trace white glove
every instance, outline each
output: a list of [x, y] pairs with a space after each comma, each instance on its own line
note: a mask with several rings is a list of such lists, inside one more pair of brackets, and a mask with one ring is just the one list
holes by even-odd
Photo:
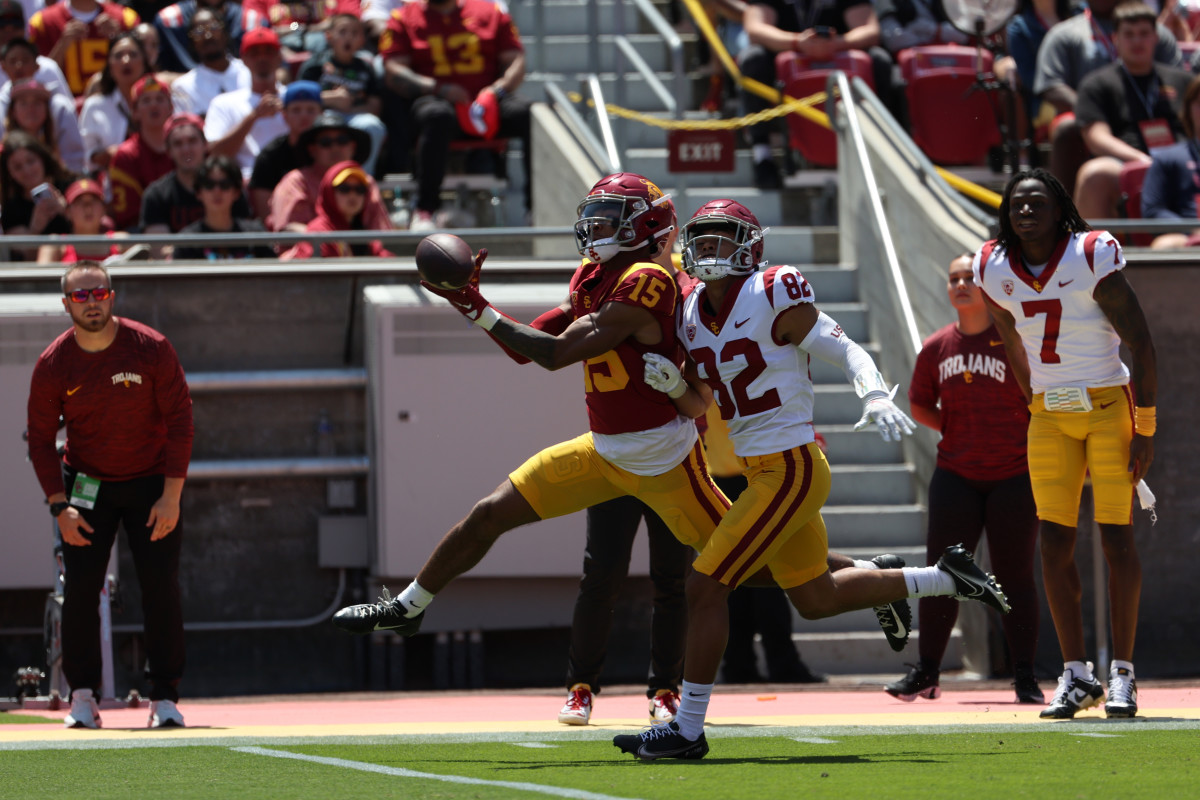
[[661, 355], [653, 353], [647, 353], [642, 356], [645, 363], [644, 376], [645, 383], [652, 388], [665, 393], [673, 399], [681, 397], [688, 390], [688, 385], [684, 380], [678, 367], [669, 359]]
[[915, 430], [915, 423], [891, 401], [899, 387], [898, 383], [886, 396], [878, 395], [865, 399], [863, 416], [854, 427], [855, 432], [866, 429], [873, 421], [885, 441], [900, 441], [903, 434], [911, 435]]

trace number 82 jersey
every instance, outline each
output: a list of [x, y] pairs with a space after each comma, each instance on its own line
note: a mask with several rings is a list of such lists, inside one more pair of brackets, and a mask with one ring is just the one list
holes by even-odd
[[705, 288], [701, 286], [684, 298], [678, 336], [696, 364], [701, 378], [712, 388], [723, 419], [727, 422], [735, 453], [742, 458], [777, 453], [814, 441], [813, 418], [813, 393], [808, 354], [795, 345], [775, 337], [775, 322], [784, 311], [798, 304], [815, 302], [813, 291], [799, 271], [790, 266], [775, 266], [731, 284], [721, 308], [712, 316], [705, 307]]

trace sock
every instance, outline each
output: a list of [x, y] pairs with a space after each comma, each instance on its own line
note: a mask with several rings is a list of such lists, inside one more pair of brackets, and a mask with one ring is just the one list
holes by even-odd
[[1087, 681], [1095, 681], [1090, 664], [1080, 661], [1070, 661], [1064, 663], [1064, 671], [1070, 670], [1075, 678], [1081, 678]]
[[679, 708], [676, 715], [675, 721], [679, 728], [681, 734], [690, 741], [696, 741], [703, 733], [704, 720], [714, 684], [701, 685], [689, 682], [685, 680], [682, 684]]
[[422, 587], [414, 580], [409, 585], [397, 598], [405, 610], [405, 618], [415, 617], [425, 609], [435, 596]]
[[910, 597], [917, 598], [928, 596], [939, 596], [954, 595], [956, 591], [953, 577], [948, 573], [934, 566], [929, 567], [905, 567], [901, 569], [906, 581]]
[[1114, 659], [1110, 663], [1110, 674], [1119, 669], [1127, 670], [1129, 679], [1135, 678], [1133, 662]]
[[853, 562], [854, 567], [862, 569], [880, 569], [873, 561], [866, 560], [854, 559]]
[[769, 144], [754, 144], [752, 147], [752, 156], [754, 163], [760, 163], [769, 160], [771, 156], [771, 150]]

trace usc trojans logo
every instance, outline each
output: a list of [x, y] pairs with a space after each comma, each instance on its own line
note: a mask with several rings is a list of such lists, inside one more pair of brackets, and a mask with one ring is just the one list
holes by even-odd
[[663, 192], [652, 181], [643, 178], [639, 181], [646, 186], [649, 198], [652, 202], [658, 200], [663, 196]]

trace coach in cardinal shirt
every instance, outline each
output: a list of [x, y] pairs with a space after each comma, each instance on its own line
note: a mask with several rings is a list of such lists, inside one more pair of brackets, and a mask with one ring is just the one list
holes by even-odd
[[[94, 695], [101, 682], [98, 601], [118, 524], [123, 523], [142, 591], [151, 703], [150, 727], [183, 726], [183, 718], [176, 706], [185, 657], [180, 587], [178, 577], [181, 543], [180, 500], [193, 442], [192, 406], [185, 377], [173, 347], [160, 333], [138, 322], [112, 315], [115, 293], [108, 272], [96, 262], [82, 261], [69, 267], [62, 278], [63, 303], [74, 324], [41, 354], [33, 371], [28, 408], [28, 440], [30, 457], [62, 537], [66, 589], [63, 610], [63, 672], [73, 691], [67, 727], [99, 728], [100, 721]], [[69, 438], [61, 462], [54, 443], [61, 415]]]

